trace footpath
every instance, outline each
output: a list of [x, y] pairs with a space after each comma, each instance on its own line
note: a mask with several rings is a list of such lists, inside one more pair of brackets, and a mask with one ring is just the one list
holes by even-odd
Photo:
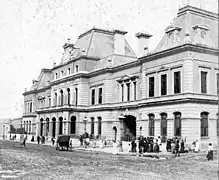
[[[138, 156], [152, 158], [157, 159], [161, 159], [165, 160], [166, 159], [170, 159], [174, 157], [174, 155], [172, 153], [164, 151], [157, 153], [147, 153], [139, 154], [139, 153], [119, 151], [119, 147], [118, 150], [116, 153], [116, 155], [131, 156]], [[79, 146], [73, 146], [72, 152], [73, 151], [82, 151], [86, 152], [87, 151], [96, 153], [100, 152], [104, 153], [113, 154], [114, 151], [115, 153], [115, 149], [114, 148], [110, 146], [106, 146], [102, 148], [89, 146], [87, 148]], [[50, 142], [46, 142], [43, 144], [39, 144], [45, 146], [50, 146], [55, 148], [56, 146], [56, 144], [52, 145], [52, 143]], [[27, 141], [26, 144], [37, 144], [37, 142], [35, 142]], [[20, 140], [16, 139], [14, 142], [19, 142], [20, 144]], [[13, 142], [13, 141], [14, 140], [9, 140], [7, 139], [3, 141], [9, 141]], [[187, 153], [185, 154], [181, 154], [181, 156], [184, 156], [189, 154]]]

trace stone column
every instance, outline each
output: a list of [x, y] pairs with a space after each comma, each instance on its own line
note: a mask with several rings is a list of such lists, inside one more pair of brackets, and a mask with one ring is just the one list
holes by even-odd
[[119, 140], [121, 141], [124, 134], [124, 119], [123, 118], [119, 118], [119, 123], [120, 125], [119, 126], [120, 130], [119, 128], [120, 132], [119, 131], [120, 134], [120, 139]]
[[127, 101], [127, 86], [125, 82], [124, 85], [124, 101]]
[[57, 118], [56, 123], [56, 128], [55, 137], [58, 137], [59, 133], [59, 120]]
[[98, 134], [98, 119], [96, 117], [94, 120], [94, 136], [95, 138]]
[[36, 124], [36, 136], [39, 136], [40, 132], [39, 121], [37, 121]]
[[132, 81], [130, 81], [130, 100], [129, 101], [135, 100], [134, 99], [134, 86]]

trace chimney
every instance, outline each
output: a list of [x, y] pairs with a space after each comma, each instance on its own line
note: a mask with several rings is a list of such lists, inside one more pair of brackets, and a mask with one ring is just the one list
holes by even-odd
[[136, 36], [138, 39], [138, 57], [140, 57], [144, 56], [148, 54], [148, 50], [149, 38], [153, 36], [147, 33], [137, 33]]
[[125, 55], [125, 34], [127, 34], [127, 32], [126, 31], [118, 30], [114, 30], [114, 54], [115, 54]]

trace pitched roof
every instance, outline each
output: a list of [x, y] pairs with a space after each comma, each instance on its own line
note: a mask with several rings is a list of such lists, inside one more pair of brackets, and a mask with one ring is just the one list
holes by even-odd
[[[103, 58], [113, 54], [114, 50], [114, 42], [115, 44], [114, 37], [115, 31], [113, 31], [94, 28], [80, 35], [78, 39], [75, 44], [76, 47], [80, 47], [79, 48], [84, 50], [86, 55], [89, 56]], [[136, 56], [134, 52], [129, 45], [125, 39], [125, 55], [127, 56], [136, 57]]]
[[158, 45], [155, 49], [155, 52], [161, 51], [167, 49], [180, 45], [187, 43], [197, 44], [214, 48], [218, 48], [218, 14], [213, 13], [208, 11], [187, 5], [179, 10], [179, 11], [176, 18], [174, 19], [172, 24], [166, 28], [165, 33], [165, 34]]

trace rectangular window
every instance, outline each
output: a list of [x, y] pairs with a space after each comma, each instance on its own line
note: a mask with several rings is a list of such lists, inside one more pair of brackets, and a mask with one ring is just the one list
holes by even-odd
[[166, 113], [162, 113], [161, 116], [161, 136], [167, 136], [167, 114]]
[[152, 114], [150, 114], [149, 117], [149, 136], [154, 136], [154, 124], [155, 124], [154, 120], [155, 116]]
[[130, 101], [130, 83], [128, 83], [126, 84], [127, 88], [127, 101]]
[[207, 72], [201, 71], [201, 93], [207, 93]]
[[134, 90], [134, 100], [136, 100], [137, 99], [136, 94], [137, 93], [136, 90], [136, 82], [133, 82]]
[[174, 94], [181, 93], [181, 78], [180, 71], [176, 72], [174, 72]]
[[208, 136], [208, 113], [205, 113], [205, 112], [201, 114], [201, 136], [203, 137], [204, 136]]
[[99, 88], [99, 92], [98, 101], [99, 104], [102, 104], [102, 88]]
[[166, 95], [167, 93], [167, 76], [168, 75], [164, 74], [162, 75], [161, 76], [161, 95]]
[[149, 97], [154, 97], [154, 77], [149, 77]]
[[79, 71], [78, 65], [76, 65], [76, 72], [78, 72], [78, 69]]
[[95, 89], [92, 89], [91, 94], [91, 104], [94, 105], [95, 103]]
[[181, 113], [177, 112], [173, 115], [175, 116], [174, 119], [174, 135], [180, 137], [181, 135]]
[[122, 93], [121, 91], [122, 95], [121, 94], [122, 97], [122, 103], [124, 100], [124, 86], [125, 85], [121, 84], [121, 89]]

